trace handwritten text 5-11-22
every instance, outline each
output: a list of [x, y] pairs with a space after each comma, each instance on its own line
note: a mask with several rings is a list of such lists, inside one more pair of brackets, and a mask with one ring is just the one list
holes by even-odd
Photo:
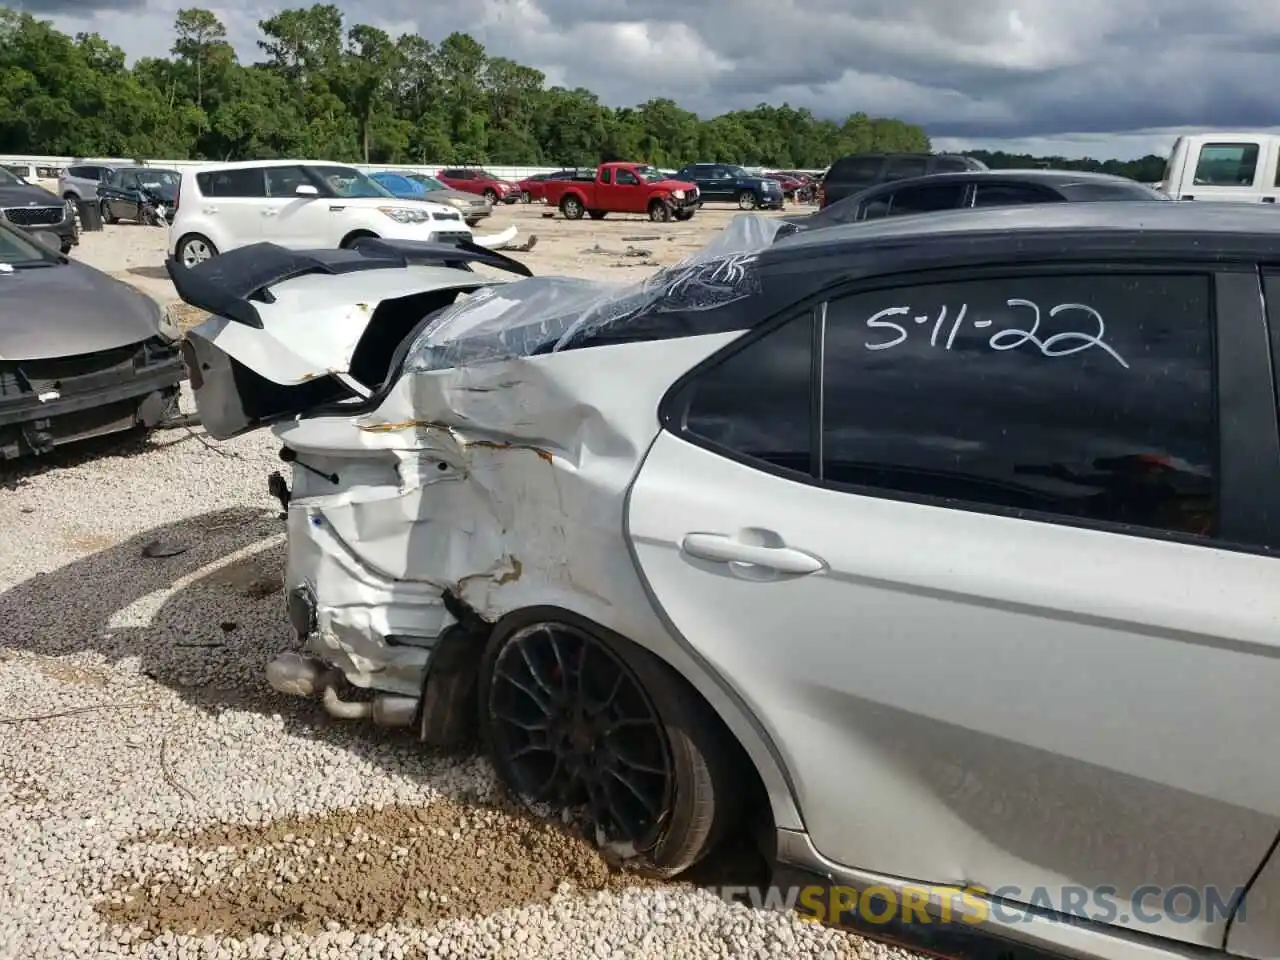
[[[987, 344], [992, 350], [1005, 351], [1031, 344], [1046, 357], [1061, 357], [1093, 348], [1102, 349], [1127, 370], [1130, 365], [1105, 340], [1105, 320], [1095, 308], [1081, 303], [1060, 303], [1047, 310], [1049, 319], [1071, 314], [1084, 314], [1097, 331], [1063, 331], [1041, 338], [1042, 310], [1038, 304], [1027, 299], [1012, 298], [1005, 301], [1008, 307], [1031, 310], [1030, 329], [1007, 328], [991, 335]], [[966, 321], [968, 305], [963, 303], [948, 324], [948, 306], [941, 306], [936, 317], [923, 314], [914, 315], [910, 306], [892, 306], [879, 311], [865, 321], [868, 329], [883, 331], [890, 339], [864, 343], [867, 350], [878, 351], [890, 349], [906, 342], [909, 337], [908, 326], [888, 318], [895, 317], [909, 317], [918, 327], [932, 323], [929, 346], [951, 350], [958, 335]], [[988, 319], [969, 321], [969, 326], [977, 330], [989, 329], [994, 323]]]

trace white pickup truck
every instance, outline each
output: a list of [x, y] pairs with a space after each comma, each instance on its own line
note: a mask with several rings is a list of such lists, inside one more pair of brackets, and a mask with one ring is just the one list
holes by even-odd
[[1275, 204], [1280, 196], [1280, 134], [1268, 132], [1233, 132], [1207, 132], [1180, 136], [1175, 142], [1165, 168], [1160, 188], [1173, 199], [1259, 203]]

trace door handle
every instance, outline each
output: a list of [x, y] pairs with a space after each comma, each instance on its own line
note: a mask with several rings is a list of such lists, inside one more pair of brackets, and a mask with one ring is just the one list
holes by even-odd
[[715, 562], [747, 564], [787, 574], [803, 575], [821, 572], [827, 566], [822, 560], [800, 550], [783, 546], [769, 546], [745, 543], [720, 534], [690, 533], [682, 539], [682, 551], [690, 556]]
[[202, 212], [207, 215], [216, 214], [218, 211], [218, 207], [214, 206], [207, 206], [202, 209]]
[[261, 211], [261, 215], [265, 217], [272, 217], [277, 216], [279, 211], [273, 208], [271, 209], [265, 209]]

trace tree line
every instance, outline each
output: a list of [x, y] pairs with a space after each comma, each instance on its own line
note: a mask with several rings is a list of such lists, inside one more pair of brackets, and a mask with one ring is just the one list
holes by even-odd
[[[414, 33], [396, 37], [368, 24], [347, 23], [336, 5], [318, 4], [286, 10], [260, 21], [259, 63], [241, 64], [218, 17], [205, 8], [179, 10], [169, 57], [141, 57], [129, 68], [123, 51], [94, 32], [69, 36], [29, 14], [0, 8], [0, 154], [227, 160], [305, 156], [350, 162], [580, 166], [623, 158], [674, 168], [690, 161], [722, 161], [779, 169], [822, 169], [838, 156], [857, 152], [930, 150], [924, 129], [897, 119], [855, 113], [839, 123], [787, 105], [733, 111], [705, 120], [669, 99], [653, 99], [633, 107], [611, 108], [588, 89], [548, 86], [542, 72], [503, 57], [491, 56], [472, 36], [456, 32], [436, 43]], [[978, 154], [995, 167], [1003, 154]]]

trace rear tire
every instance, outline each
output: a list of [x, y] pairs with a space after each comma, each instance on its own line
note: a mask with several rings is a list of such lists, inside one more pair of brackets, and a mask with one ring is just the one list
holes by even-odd
[[659, 200], [654, 200], [649, 206], [648, 211], [649, 217], [652, 222], [670, 222], [672, 213], [668, 205]]
[[353, 249], [362, 239], [378, 239], [378, 235], [370, 231], [355, 231], [343, 238], [340, 245], [340, 249]]
[[188, 234], [179, 241], [175, 250], [175, 259], [185, 267], [190, 267], [218, 255], [218, 251], [216, 247], [208, 238], [198, 234]]
[[581, 201], [574, 195], [568, 195], [561, 200], [560, 207], [561, 214], [568, 220], [581, 220], [585, 212], [585, 208]]
[[119, 218], [113, 215], [109, 203], [103, 199], [100, 203], [101, 218], [104, 224], [114, 225], [119, 222]]
[[[493, 633], [480, 662], [479, 691], [480, 727], [489, 756], [502, 782], [521, 802], [547, 802], [558, 811], [580, 811], [586, 797], [584, 832], [589, 842], [603, 841], [633, 869], [655, 877], [673, 877], [700, 861], [738, 818], [740, 786], [731, 759], [734, 755], [713, 712], [680, 675], [649, 652], [622, 639], [612, 640], [567, 622], [538, 621], [521, 628]], [[530, 737], [530, 725], [541, 731]]]
[[486, 189], [483, 193], [483, 198], [492, 205], [496, 205], [499, 200], [497, 192], [492, 189]]
[[528, 204], [532, 202], [532, 194], [528, 191], [521, 191], [521, 203]]

